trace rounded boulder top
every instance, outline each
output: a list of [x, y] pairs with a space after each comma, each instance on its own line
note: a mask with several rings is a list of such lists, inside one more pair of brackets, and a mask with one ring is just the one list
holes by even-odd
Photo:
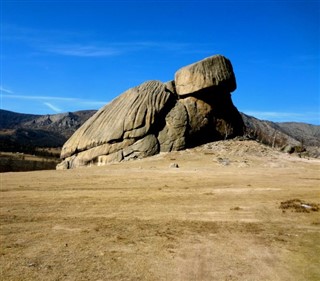
[[204, 59], [198, 62], [191, 64], [180, 69], [175, 73], [175, 82], [176, 90], [177, 94], [181, 96], [196, 92], [203, 89], [216, 86], [221, 88], [229, 92], [233, 92], [236, 88], [236, 81], [231, 62], [228, 59], [221, 55], [216, 55]]

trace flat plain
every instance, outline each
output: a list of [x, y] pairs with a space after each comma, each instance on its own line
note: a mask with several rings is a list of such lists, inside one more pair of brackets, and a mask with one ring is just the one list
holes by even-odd
[[[1, 174], [0, 203], [1, 226], [0, 231], [0, 276], [1, 280], [146, 280], [282, 280], [320, 280], [320, 172], [320, 160], [301, 158], [279, 152], [252, 141], [233, 140], [207, 144], [203, 146], [178, 152], [164, 153], [144, 159], [103, 166], [60, 171], [42, 171]], [[174, 162], [179, 168], [171, 167]]]

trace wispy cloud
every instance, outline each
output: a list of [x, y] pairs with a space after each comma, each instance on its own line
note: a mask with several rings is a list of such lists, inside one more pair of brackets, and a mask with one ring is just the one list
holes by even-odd
[[87, 57], [103, 57], [114, 56], [119, 55], [122, 51], [119, 49], [114, 48], [110, 47], [102, 47], [90, 45], [55, 45], [57, 46], [45, 47], [44, 46], [44, 50], [50, 53], [54, 53], [55, 54], [68, 56]]
[[61, 104], [61, 103], [67, 105], [62, 107], [69, 107], [71, 102], [73, 106], [77, 104], [82, 107], [95, 107], [95, 108], [103, 106], [108, 103], [105, 101], [99, 101], [83, 99], [70, 97], [64, 97], [32, 95], [28, 95], [6, 94], [2, 94], [2, 98], [6, 99], [14, 99], [23, 101], [24, 100], [32, 100], [40, 102], [56, 112], [62, 112], [63, 110], [57, 106], [53, 104], [53, 102]]
[[62, 112], [62, 110], [56, 106], [51, 103], [47, 102], [42, 103], [51, 109], [55, 112], [58, 113]]
[[[138, 52], [142, 52], [148, 50], [170, 52], [189, 53], [212, 53], [213, 44], [201, 43], [187, 42], [152, 40], [128, 41], [92, 41], [92, 36], [89, 34], [72, 32], [65, 30], [48, 30], [36, 29], [6, 24], [3, 28], [3, 40], [13, 41], [28, 46], [28, 51], [32, 51], [32, 55], [55, 54], [55, 55], [79, 57], [111, 57]], [[78, 42], [76, 43], [61, 43], [63, 42]]]
[[320, 112], [307, 112], [303, 113], [291, 112], [287, 112], [265, 111], [252, 111], [248, 110], [250, 111], [243, 111], [245, 114], [253, 116], [259, 119], [266, 120], [282, 122], [285, 121], [308, 122], [316, 123], [320, 124]]
[[80, 44], [56, 44], [37, 46], [44, 51], [50, 53], [67, 56], [88, 57], [107, 57], [116, 56], [129, 53], [149, 50], [150, 49], [164, 51], [186, 51], [190, 52], [193, 50], [199, 52], [199, 45], [196, 49], [192, 44], [186, 43], [171, 42], [151, 41], [129, 41], [127, 42], [116, 42], [89, 44], [84, 43]]
[[262, 117], [266, 117], [266, 118], [270, 117], [277, 118], [296, 117], [300, 117], [304, 115], [303, 114], [297, 113], [282, 112], [264, 111], [246, 111], [246, 114], [251, 115]]
[[4, 93], [10, 94], [14, 94], [14, 92], [10, 90], [5, 88], [2, 86], [0, 86], [0, 91]]
[[16, 95], [18, 94], [9, 95], [5, 94], [1, 97], [12, 99], [30, 100], [48, 100], [65, 101], [75, 101], [80, 100], [76, 98], [64, 97], [46, 96], [28, 95]]

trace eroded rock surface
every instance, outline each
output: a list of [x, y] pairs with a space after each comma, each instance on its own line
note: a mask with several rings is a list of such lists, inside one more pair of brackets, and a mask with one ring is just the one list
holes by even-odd
[[175, 79], [176, 91], [178, 95], [187, 95], [209, 87], [213, 87], [215, 86], [222, 87], [229, 92], [235, 91], [236, 87], [236, 81], [231, 62], [223, 56], [217, 55], [205, 59], [201, 61], [182, 68], [176, 72]]
[[175, 76], [175, 80], [165, 83], [158, 81], [149, 81], [126, 91], [101, 109], [76, 131], [63, 147], [61, 155], [63, 162], [57, 166], [57, 169], [75, 168], [81, 166], [99, 165], [146, 157], [162, 152], [166, 152], [183, 149], [211, 141], [234, 137], [243, 134], [244, 126], [241, 116], [233, 104], [231, 98], [231, 91], [235, 90], [236, 86], [235, 78], [230, 61], [221, 55], [208, 58], [196, 63], [178, 70]]

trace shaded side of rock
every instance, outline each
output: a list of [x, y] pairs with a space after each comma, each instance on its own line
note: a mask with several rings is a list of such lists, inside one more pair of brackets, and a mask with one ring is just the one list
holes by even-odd
[[158, 137], [161, 152], [166, 152], [180, 150], [186, 148], [186, 134], [188, 122], [188, 115], [185, 107], [182, 102], [178, 100], [175, 105], [169, 112], [165, 117], [165, 124], [163, 129], [159, 132]]
[[150, 134], [145, 137], [139, 140], [130, 146], [127, 147], [123, 149], [123, 156], [124, 160], [139, 159], [157, 154], [160, 150], [159, 148], [159, 144], [157, 138], [152, 134]]
[[188, 123], [188, 137], [187, 142], [189, 147], [198, 145], [213, 141], [231, 138], [243, 135], [245, 127], [240, 114], [237, 109], [233, 104], [230, 93], [219, 87], [210, 87], [199, 91], [195, 94], [191, 96], [190, 95], [180, 100], [185, 106], [187, 110], [189, 122]]

